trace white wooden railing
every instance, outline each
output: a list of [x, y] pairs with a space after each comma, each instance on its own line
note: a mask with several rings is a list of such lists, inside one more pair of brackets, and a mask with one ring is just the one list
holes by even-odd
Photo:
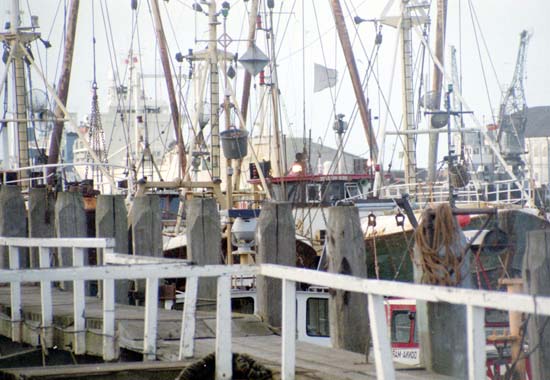
[[[9, 270], [0, 270], [0, 283], [10, 282], [11, 324], [11, 339], [16, 342], [21, 342], [22, 311], [21, 282], [40, 282], [41, 315], [40, 334], [45, 343], [46, 347], [51, 347], [53, 340], [52, 324], [53, 320], [53, 309], [51, 284], [53, 280], [47, 275], [41, 277], [40, 273], [50, 268], [53, 250], [57, 248], [72, 248], [73, 266], [71, 270], [88, 270], [84, 266], [84, 249], [93, 248], [106, 251], [112, 251], [114, 244], [114, 239], [64, 238], [34, 238], [0, 237], [0, 246], [8, 247]], [[86, 333], [84, 312], [85, 308], [85, 284], [83, 279], [77, 277], [73, 279], [74, 350], [75, 354], [85, 354], [85, 337]], [[38, 248], [40, 269], [20, 269], [20, 256], [23, 252], [22, 248]], [[108, 328], [109, 335], [105, 335], [104, 348], [108, 347], [106, 357], [114, 356], [113, 346], [114, 333]], [[112, 297], [107, 297], [104, 301], [104, 315], [106, 310], [114, 316], [114, 293]], [[104, 333], [106, 329], [104, 320]], [[30, 249], [26, 253], [31, 254]], [[111, 327], [114, 329], [114, 322]], [[8, 280], [14, 276], [13, 280]]]
[[[51, 281], [74, 281], [75, 293], [84, 294], [83, 282], [89, 280], [103, 280], [103, 355], [106, 360], [115, 359], [115, 346], [114, 281], [121, 279], [146, 279], [144, 344], [143, 351], [145, 360], [156, 358], [156, 346], [159, 278], [187, 278], [186, 300], [183, 309], [179, 358], [192, 357], [194, 353], [195, 317], [198, 277], [217, 277], [216, 346], [216, 379], [230, 379], [232, 375], [231, 320], [231, 277], [238, 275], [260, 275], [283, 280], [282, 323], [282, 379], [290, 380], [295, 378], [296, 338], [296, 282], [367, 294], [370, 323], [377, 378], [391, 380], [395, 378], [384, 306], [384, 296], [400, 297], [432, 302], [444, 302], [465, 305], [467, 310], [468, 373], [469, 379], [477, 380], [485, 378], [485, 337], [484, 322], [485, 308], [489, 308], [550, 316], [550, 297], [543, 297], [487, 291], [421, 285], [397, 282], [365, 279], [350, 276], [268, 264], [253, 266], [224, 265], [196, 266], [177, 261], [147, 258], [148, 263], [81, 267], [79, 257], [83, 249], [91, 247], [104, 248], [107, 252], [104, 256], [104, 262], [129, 262], [137, 259], [109, 252], [113, 242], [103, 239], [38, 239], [0, 238], [0, 245], [9, 246], [10, 270], [0, 270], [0, 283], [9, 283], [11, 287], [12, 325], [21, 324], [21, 282], [41, 282], [42, 328], [48, 328], [52, 324], [51, 297]], [[49, 249], [64, 246], [72, 246], [77, 259], [73, 268], [49, 268]], [[85, 306], [84, 296], [79, 299], [75, 296], [74, 308], [75, 318], [75, 353], [82, 353], [85, 342], [83, 311]], [[39, 247], [41, 254], [41, 269], [18, 269], [18, 247]]]

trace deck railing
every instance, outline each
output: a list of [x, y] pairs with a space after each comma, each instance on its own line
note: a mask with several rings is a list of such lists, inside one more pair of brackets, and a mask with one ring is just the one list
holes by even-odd
[[[518, 189], [514, 180], [503, 180], [489, 183], [485, 182], [475, 183], [471, 182], [464, 187], [455, 189], [456, 203], [470, 204], [479, 202], [501, 204], [514, 204], [521, 205], [530, 200], [532, 196], [531, 192], [530, 181], [524, 181], [524, 192]], [[409, 184], [389, 185], [382, 188], [380, 192], [381, 197], [386, 198], [399, 198], [405, 193], [409, 194], [414, 201], [421, 204], [431, 202], [435, 203], [448, 202], [449, 196], [448, 183], [417, 183], [415, 184]], [[524, 198], [527, 193], [528, 199]]]
[[[282, 280], [282, 379], [295, 379], [296, 355], [296, 282], [367, 294], [368, 298], [368, 308], [377, 378], [391, 380], [395, 377], [384, 305], [384, 296], [408, 298], [430, 302], [444, 302], [466, 306], [467, 318], [468, 378], [477, 380], [485, 378], [485, 308], [495, 309], [550, 316], [550, 297], [544, 297], [488, 291], [474, 290], [365, 279], [350, 276], [268, 264], [254, 266], [222, 265], [197, 266], [184, 262], [146, 258], [147, 263], [108, 265], [92, 267], [78, 266], [82, 261], [79, 257], [83, 249], [93, 247], [108, 249], [113, 246], [105, 239], [38, 239], [0, 238], [0, 245], [9, 246], [10, 270], [0, 270], [0, 283], [11, 284], [12, 312], [12, 325], [20, 327], [21, 319], [21, 282], [41, 282], [42, 329], [51, 327], [51, 281], [73, 281], [75, 293], [84, 294], [83, 282], [89, 280], [103, 280], [103, 355], [105, 360], [115, 359], [115, 346], [114, 281], [122, 279], [146, 279], [144, 344], [143, 348], [144, 360], [156, 358], [156, 346], [159, 278], [187, 278], [186, 298], [182, 315], [182, 320], [179, 358], [193, 357], [194, 347], [196, 298], [198, 279], [202, 277], [217, 277], [216, 340], [216, 379], [230, 379], [232, 375], [231, 322], [231, 277], [238, 275], [261, 275]], [[75, 266], [66, 268], [49, 268], [49, 248], [71, 245], [76, 255]], [[19, 269], [17, 252], [19, 247], [39, 247], [41, 254], [41, 269]], [[78, 300], [75, 294], [75, 353], [82, 353], [85, 347], [83, 311], [85, 306], [83, 296]], [[137, 258], [107, 252], [104, 263], [132, 261]]]

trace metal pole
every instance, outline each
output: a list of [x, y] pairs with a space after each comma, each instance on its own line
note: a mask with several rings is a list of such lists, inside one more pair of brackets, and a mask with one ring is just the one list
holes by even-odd
[[452, 149], [451, 128], [451, 106], [450, 101], [452, 90], [453, 90], [452, 85], [450, 85], [446, 94], [447, 119], [447, 133], [448, 155], [448, 183], [449, 203], [451, 207], [455, 206], [452, 182], [452, 177], [451, 179], [453, 164], [453, 156], [454, 150]]

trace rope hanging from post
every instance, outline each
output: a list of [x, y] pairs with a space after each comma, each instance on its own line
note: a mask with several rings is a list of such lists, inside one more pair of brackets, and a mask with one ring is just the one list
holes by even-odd
[[415, 237], [416, 245], [421, 254], [420, 261], [415, 264], [420, 266], [423, 272], [422, 283], [447, 286], [455, 286], [461, 283], [462, 279], [461, 272], [461, 266], [463, 265], [465, 254], [458, 244], [460, 238], [459, 231], [459, 227], [453, 214], [450, 205], [446, 204], [441, 204], [435, 210], [435, 216], [430, 215], [428, 211], [424, 212], [421, 222], [415, 233]]

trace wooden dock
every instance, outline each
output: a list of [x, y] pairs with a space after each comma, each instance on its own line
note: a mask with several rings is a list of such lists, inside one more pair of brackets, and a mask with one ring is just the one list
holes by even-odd
[[[197, 311], [195, 342], [195, 359], [178, 360], [181, 321], [182, 311], [158, 309], [157, 349], [157, 361], [77, 365], [5, 369], [0, 371], [0, 378], [22, 379], [67, 378], [78, 378], [78, 376], [103, 376], [107, 373], [114, 374], [118, 372], [144, 372], [159, 371], [175, 378], [181, 369], [195, 360], [215, 351], [215, 313], [206, 311]], [[367, 363], [365, 356], [341, 350], [331, 349], [297, 341], [296, 356], [297, 379], [376, 379], [376, 370], [373, 363]], [[232, 314], [232, 344], [233, 352], [246, 353], [273, 371], [276, 379], [280, 378], [281, 352], [282, 340], [270, 328], [252, 315]], [[115, 310], [116, 340], [118, 349], [124, 349], [139, 353], [143, 351], [143, 336], [145, 311], [144, 307], [117, 304]], [[54, 346], [69, 351], [74, 337], [73, 322], [73, 294], [54, 287], [52, 291], [53, 311]], [[25, 285], [21, 287], [23, 324], [22, 333], [24, 343], [39, 347], [41, 333], [39, 326], [40, 316], [40, 286]], [[86, 353], [90, 355], [101, 356], [102, 350], [102, 301], [94, 297], [86, 297], [85, 319], [86, 323]], [[10, 308], [10, 288], [4, 285], [0, 290], [0, 335], [11, 337]], [[397, 379], [447, 379], [421, 370], [397, 370]]]
[[[256, 265], [195, 265], [179, 260], [124, 255], [112, 252], [112, 242], [106, 239], [63, 238], [45, 239], [0, 237], [0, 244], [8, 247], [9, 269], [0, 272], [0, 297], [0, 335], [39, 348], [41, 353], [70, 352], [75, 363], [82, 363], [88, 354], [108, 362], [120, 361], [120, 352], [132, 354], [140, 363], [96, 364], [98, 373], [110, 365], [114, 374], [102, 378], [117, 379], [115, 366], [139, 375], [144, 367], [152, 365], [180, 367], [200, 359], [206, 354], [215, 352], [215, 379], [228, 380], [233, 377], [232, 356], [236, 353], [249, 354], [255, 360], [273, 369], [277, 377], [287, 380], [302, 379], [446, 379], [420, 370], [394, 370], [384, 302], [385, 297], [401, 297], [430, 302], [444, 302], [467, 306], [467, 333], [468, 380], [485, 379], [486, 365], [485, 336], [485, 309], [489, 308], [550, 316], [550, 297], [442, 287], [374, 280], [344, 275], [263, 263]], [[367, 295], [373, 359], [369, 363], [363, 355], [307, 344], [296, 340], [296, 283], [303, 283]], [[281, 337], [253, 315], [233, 314], [231, 308], [231, 294], [232, 278], [259, 275], [282, 281]], [[158, 292], [160, 281], [167, 278], [187, 278], [184, 311], [160, 310]], [[145, 280], [145, 307], [115, 305], [115, 280]], [[200, 309], [197, 298], [198, 281], [204, 278], [216, 278], [216, 311], [210, 313]], [[40, 374], [54, 368], [29, 369], [0, 370], [0, 379], [41, 378]], [[73, 267], [51, 267], [51, 254], [55, 248], [72, 248]], [[38, 248], [40, 268], [20, 268], [20, 256], [33, 247]], [[104, 266], [84, 266], [83, 254], [86, 248], [99, 248]], [[101, 298], [85, 297], [86, 281], [101, 282]], [[56, 370], [61, 374], [48, 379], [63, 378], [62, 371], [79, 371], [79, 367], [64, 367]], [[61, 290], [54, 285], [60, 282], [71, 286], [72, 291]], [[64, 378], [78, 378], [75, 374]]]

